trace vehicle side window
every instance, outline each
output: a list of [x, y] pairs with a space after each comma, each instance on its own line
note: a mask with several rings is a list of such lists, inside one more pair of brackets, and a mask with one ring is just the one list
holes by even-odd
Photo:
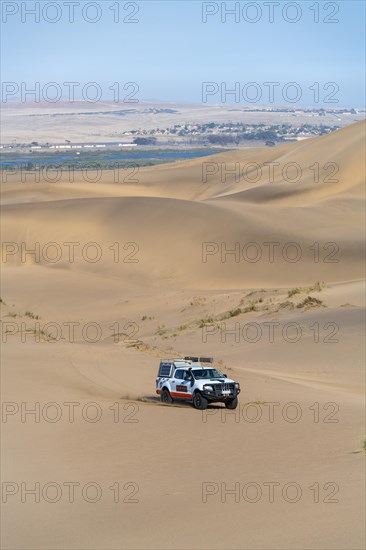
[[176, 369], [175, 375], [174, 375], [176, 379], [183, 379], [184, 377], [184, 370], [180, 369], [178, 369], [177, 371]]
[[169, 364], [164, 364], [164, 363], [160, 365], [159, 374], [160, 377], [170, 377], [171, 367], [171, 365]]

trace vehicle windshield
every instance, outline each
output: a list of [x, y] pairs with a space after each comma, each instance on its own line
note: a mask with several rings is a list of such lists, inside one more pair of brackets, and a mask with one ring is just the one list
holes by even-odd
[[192, 370], [193, 376], [194, 374], [195, 379], [206, 379], [219, 378], [223, 378], [223, 374], [219, 371], [216, 369], [212, 368], [208, 368], [206, 369], [196, 369]]

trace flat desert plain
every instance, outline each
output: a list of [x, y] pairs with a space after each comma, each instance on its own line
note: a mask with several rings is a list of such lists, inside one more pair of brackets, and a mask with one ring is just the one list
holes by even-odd
[[[104, 172], [96, 183], [85, 182], [80, 174], [72, 183], [65, 176], [56, 182], [11, 176], [2, 187], [2, 415], [3, 547], [9, 549], [225, 549], [361, 549], [365, 546], [364, 295], [364, 269], [365, 123], [360, 121], [327, 136], [270, 149], [252, 149], [139, 170], [136, 182], [115, 183], [113, 172]], [[186, 403], [161, 404], [154, 391], [159, 358], [186, 355], [214, 356], [219, 368], [241, 384], [240, 406], [233, 412], [218, 405], [199, 412]]]
[[121, 103], [105, 102], [66, 101], [55, 104], [46, 101], [34, 102], [4, 102], [2, 112], [2, 143], [30, 143], [34, 141], [53, 143], [62, 143], [66, 140], [85, 143], [106, 142], [115, 142], [121, 138], [131, 142], [132, 137], [124, 136], [122, 132], [129, 132], [143, 128], [147, 130], [170, 127], [176, 124], [190, 124], [225, 123], [229, 120], [235, 123], [242, 122], [245, 118], [246, 124], [253, 125], [262, 124], [269, 125], [287, 124], [291, 126], [304, 124], [332, 126], [336, 125], [342, 127], [363, 119], [365, 115], [363, 109], [352, 113], [338, 109], [319, 113], [306, 108], [297, 110], [293, 109], [275, 111], [272, 104], [259, 109], [233, 108], [229, 105], [219, 105], [183, 103], [128, 102]]

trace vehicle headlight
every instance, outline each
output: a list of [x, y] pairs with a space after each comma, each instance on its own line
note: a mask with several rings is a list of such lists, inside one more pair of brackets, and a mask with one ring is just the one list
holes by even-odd
[[235, 383], [235, 387], [238, 391], [240, 388], [240, 387], [239, 383]]
[[204, 385], [204, 387], [203, 387], [205, 391], [213, 391], [213, 386], [211, 385]]

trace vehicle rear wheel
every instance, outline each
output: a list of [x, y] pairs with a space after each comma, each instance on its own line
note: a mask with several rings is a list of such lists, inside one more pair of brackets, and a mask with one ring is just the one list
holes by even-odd
[[194, 394], [193, 399], [193, 404], [196, 409], [203, 410], [207, 408], [208, 404], [208, 400], [198, 391], [197, 390]]
[[164, 388], [161, 393], [160, 398], [162, 403], [168, 404], [172, 404], [173, 402], [173, 400], [167, 388]]
[[229, 400], [225, 402], [225, 404], [226, 408], [231, 409], [236, 409], [238, 404], [238, 399], [236, 398]]

